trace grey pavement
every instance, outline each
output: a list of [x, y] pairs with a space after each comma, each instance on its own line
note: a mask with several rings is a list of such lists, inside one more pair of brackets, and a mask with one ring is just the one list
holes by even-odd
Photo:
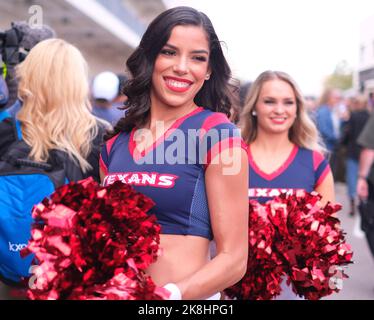
[[343, 230], [347, 233], [347, 241], [352, 247], [354, 264], [350, 264], [345, 270], [349, 277], [343, 281], [343, 287], [340, 292], [325, 298], [327, 300], [374, 300], [374, 258], [371, 254], [365, 237], [363, 233], [360, 229], [360, 219], [357, 213], [355, 217], [349, 216], [349, 205], [345, 183], [336, 183], [336, 201], [344, 206], [338, 214], [339, 218], [341, 221]]

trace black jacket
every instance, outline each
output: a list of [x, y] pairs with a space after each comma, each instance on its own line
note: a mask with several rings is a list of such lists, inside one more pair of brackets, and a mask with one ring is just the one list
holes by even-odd
[[[100, 182], [99, 169], [99, 162], [100, 152], [103, 141], [103, 137], [105, 133], [106, 128], [100, 124], [99, 127], [99, 133], [93, 141], [91, 151], [87, 158], [88, 163], [92, 166], [92, 169], [85, 173], [71, 160], [65, 152], [59, 151], [55, 151], [51, 153], [58, 154], [58, 158], [64, 162], [68, 169], [67, 175], [70, 180], [80, 180], [91, 176], [98, 182]], [[2, 157], [9, 148], [11, 144], [17, 140], [17, 134], [13, 118], [8, 118], [0, 122], [0, 157]], [[74, 179], [69, 178], [73, 177]]]
[[347, 146], [347, 157], [352, 159], [359, 160], [361, 148], [357, 143], [357, 139], [365, 125], [369, 117], [368, 111], [364, 110], [352, 112], [350, 118], [347, 123], [343, 129], [343, 144]]

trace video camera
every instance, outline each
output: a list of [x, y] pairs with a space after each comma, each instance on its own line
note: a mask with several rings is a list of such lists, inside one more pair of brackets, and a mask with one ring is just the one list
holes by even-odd
[[23, 36], [17, 28], [13, 27], [5, 32], [0, 32], [0, 54], [3, 61], [6, 65], [16, 65], [20, 62], [23, 61], [26, 55], [25, 53], [19, 51], [20, 49], [20, 45]]
[[15, 71], [16, 65], [23, 61], [26, 57], [29, 51], [38, 43], [43, 40], [50, 38], [54, 38], [56, 35], [53, 29], [48, 26], [44, 25], [32, 27], [26, 21], [20, 21], [18, 22], [11, 22], [11, 29], [1, 32], [0, 30], [0, 74], [6, 81], [9, 92], [8, 106], [13, 104], [17, 97], [17, 81]]
[[10, 29], [0, 33], [0, 55], [3, 61], [6, 66], [14, 66], [23, 61], [30, 50], [39, 42], [46, 39], [55, 37], [55, 32], [48, 26], [44, 25], [37, 27], [32, 27], [24, 21], [20, 21], [18, 22], [12, 22]]

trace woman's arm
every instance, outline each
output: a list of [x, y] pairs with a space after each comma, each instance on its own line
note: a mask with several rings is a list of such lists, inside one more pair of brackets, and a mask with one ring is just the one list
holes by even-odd
[[365, 148], [361, 151], [360, 156], [359, 163], [358, 180], [356, 190], [357, 188], [357, 194], [360, 199], [365, 200], [367, 199], [368, 195], [368, 185], [367, 180], [366, 180], [369, 175], [371, 167], [374, 161], [374, 150], [372, 149], [367, 149]]
[[334, 181], [333, 176], [331, 171], [330, 171], [323, 180], [315, 189], [322, 197], [321, 201], [323, 206], [327, 204], [327, 202], [331, 202], [334, 203], [335, 201], [335, 196]]
[[102, 184], [103, 180], [105, 177], [104, 170], [103, 172], [102, 168], [99, 169], [100, 181]]
[[206, 169], [205, 179], [212, 229], [217, 248], [217, 255], [202, 268], [191, 276], [176, 283], [182, 294], [182, 299], [204, 299], [236, 283], [242, 278], [246, 271], [248, 251], [248, 161], [246, 152], [238, 146], [230, 150], [228, 149], [219, 154]]

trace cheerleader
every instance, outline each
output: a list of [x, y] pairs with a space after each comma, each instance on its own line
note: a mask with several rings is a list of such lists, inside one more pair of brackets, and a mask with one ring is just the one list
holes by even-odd
[[[240, 123], [243, 138], [248, 146], [249, 172], [249, 184], [248, 197], [263, 203], [283, 193], [293, 194], [298, 190], [304, 190], [308, 192], [316, 191], [322, 195], [322, 204], [335, 200], [333, 177], [328, 162], [323, 155], [324, 150], [320, 143], [318, 132], [316, 127], [307, 114], [301, 93], [293, 79], [287, 73], [275, 71], [266, 71], [259, 75], [250, 88], [241, 117]], [[282, 294], [276, 299], [299, 299], [283, 281]]]
[[[239, 131], [228, 119], [231, 107], [229, 82], [231, 73], [222, 51], [218, 38], [210, 21], [206, 15], [188, 7], [178, 7], [163, 12], [149, 26], [143, 37], [139, 46], [129, 58], [127, 64], [131, 77], [123, 92], [128, 98], [126, 116], [119, 121], [109, 136], [101, 154], [101, 173], [103, 185], [107, 185], [117, 180], [133, 185], [136, 189], [151, 198], [156, 204], [150, 213], [155, 214], [161, 227], [160, 245], [162, 252], [157, 261], [146, 271], [159, 286], [163, 286], [171, 292], [171, 299], [220, 299], [219, 292], [240, 280], [245, 273], [248, 247], [247, 229], [248, 223], [248, 162]], [[213, 259], [209, 259], [209, 243], [213, 238], [217, 245], [217, 254]]]

